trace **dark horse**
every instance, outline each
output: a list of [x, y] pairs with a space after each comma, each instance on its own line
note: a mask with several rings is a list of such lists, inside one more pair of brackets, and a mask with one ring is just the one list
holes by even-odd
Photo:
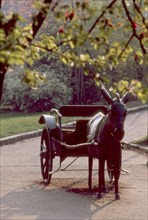
[[99, 159], [99, 189], [98, 198], [101, 198], [101, 193], [106, 191], [105, 187], [104, 168], [105, 164], [105, 160], [107, 161], [107, 165], [108, 171], [110, 178], [110, 180], [112, 180], [114, 175], [115, 193], [115, 197], [116, 199], [120, 199], [118, 187], [118, 181], [120, 176], [121, 164], [121, 141], [124, 136], [124, 124], [127, 112], [127, 109], [125, 103], [128, 101], [129, 95], [127, 92], [122, 98], [117, 94], [116, 93], [116, 98], [113, 99], [107, 91], [103, 85], [102, 84], [101, 90], [103, 95], [105, 99], [109, 104], [110, 106], [107, 115], [101, 114], [103, 113], [98, 113], [89, 121], [88, 126], [88, 141], [91, 142], [96, 142], [97, 144], [95, 148], [95, 152], [94, 155], [91, 155], [91, 149], [89, 149], [89, 150], [91, 157], [95, 157]]

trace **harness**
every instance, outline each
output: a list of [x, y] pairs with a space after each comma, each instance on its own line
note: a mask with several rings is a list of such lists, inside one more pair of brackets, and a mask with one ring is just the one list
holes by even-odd
[[99, 131], [102, 131], [103, 123], [104, 125], [103, 121], [105, 117], [106, 118], [102, 113], [98, 113], [100, 114], [95, 115], [91, 120], [88, 125], [88, 134], [87, 139], [89, 142], [92, 141], [96, 141], [97, 134], [101, 132]]

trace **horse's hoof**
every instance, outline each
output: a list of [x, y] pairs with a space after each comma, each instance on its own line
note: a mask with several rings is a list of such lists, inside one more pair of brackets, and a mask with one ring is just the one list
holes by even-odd
[[116, 200], [119, 200], [120, 199], [120, 195], [118, 194], [116, 194], [115, 197]]
[[88, 194], [91, 195], [92, 194], [92, 190], [88, 190]]
[[101, 199], [102, 197], [101, 193], [98, 194], [98, 199]]
[[106, 186], [103, 190], [104, 193], [107, 193], [107, 189]]

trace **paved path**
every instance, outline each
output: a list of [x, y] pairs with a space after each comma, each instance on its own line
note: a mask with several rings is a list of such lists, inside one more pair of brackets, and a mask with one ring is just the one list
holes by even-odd
[[146, 110], [138, 112], [135, 112], [137, 113], [127, 115], [126, 121], [125, 124], [125, 135], [124, 140], [128, 142], [133, 142], [131, 141], [136, 140], [147, 136], [148, 134], [148, 111]]
[[[11, 145], [7, 145], [0, 148], [1, 178], [1, 185], [0, 190], [1, 194], [0, 209], [1, 207], [0, 218], [2, 220], [45, 220], [49, 219], [56, 220], [87, 220], [91, 219], [102, 220], [147, 220], [148, 216], [147, 207], [148, 202], [147, 193], [147, 182], [148, 180], [146, 163], [148, 158], [145, 154], [129, 150], [123, 151], [123, 168], [128, 169], [131, 173], [128, 175], [122, 172], [120, 180], [120, 186], [121, 200], [115, 202], [114, 197], [113, 190], [110, 190], [101, 200], [97, 200], [97, 195], [95, 191], [97, 184], [97, 160], [94, 161], [93, 183], [94, 191], [92, 195], [87, 195], [87, 158], [79, 158], [70, 168], [69, 172], [64, 172], [62, 171], [54, 174], [50, 185], [46, 187], [41, 183], [40, 167], [39, 160], [39, 138], [34, 138]], [[147, 134], [147, 111], [142, 111], [144, 112], [129, 115], [125, 124], [126, 133], [125, 140], [130, 141], [143, 137]], [[70, 157], [64, 161], [62, 168], [72, 159]], [[108, 178], [106, 174], [107, 183], [108, 182]], [[111, 188], [108, 184], [108, 188], [111, 189]], [[73, 171], [77, 169], [80, 171]]]

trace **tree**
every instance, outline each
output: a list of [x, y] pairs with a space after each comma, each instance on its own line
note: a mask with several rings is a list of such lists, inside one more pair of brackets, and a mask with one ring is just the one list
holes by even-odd
[[[15, 13], [13, 13], [11, 17], [7, 17], [2, 13], [0, 13], [0, 48], [1, 52], [0, 61], [0, 101], [2, 97], [2, 89], [5, 76], [7, 71], [9, 67], [15, 64], [22, 65], [26, 63], [27, 50], [25, 49], [29, 47], [29, 44], [36, 35], [38, 31], [42, 25], [47, 15], [50, 8], [50, 4], [52, 3], [52, 0], [44, 0], [42, 1], [37, 1], [35, 2], [39, 8], [39, 12], [35, 15], [33, 16], [33, 20], [31, 25], [29, 26], [22, 27], [18, 25], [18, 21], [22, 21], [22, 17]], [[0, 10], [2, 7], [2, 1], [0, 1]], [[32, 61], [31, 59], [27, 65], [31, 65]], [[36, 78], [36, 74], [34, 74], [34, 78]], [[51, 10], [55, 9], [53, 7]]]
[[[109, 82], [112, 89], [120, 89], [122, 83], [122, 91], [134, 89], [139, 97], [145, 101], [147, 100], [148, 94], [145, 79], [138, 80], [135, 73], [131, 77], [128, 73], [124, 75], [121, 82], [110, 83], [110, 82], [106, 69], [112, 70], [118, 68], [122, 63], [126, 63], [130, 58], [132, 62], [136, 62], [138, 65], [147, 66], [148, 58], [147, 52], [148, 38], [148, 16], [147, 12], [148, 4], [146, 0], [123, 0], [119, 1], [115, 0], [102, 2], [103, 1], [92, 1], [82, 0], [72, 1], [72, 6], [65, 1], [55, 1], [54, 7], [50, 8], [46, 3], [50, 3], [51, 5], [52, 0], [49, 1], [45, 0], [43, 5], [40, 0], [36, 0], [37, 5], [39, 8], [39, 13], [34, 18], [31, 29], [32, 29], [32, 33], [26, 35], [27, 42], [25, 46], [17, 42], [18, 44], [26, 55], [22, 63], [20, 58], [19, 60], [21, 66], [25, 59], [30, 62], [29, 65], [32, 66], [32, 59], [39, 59], [42, 54], [50, 53], [50, 56], [56, 56], [64, 63], [72, 67], [82, 68], [85, 75], [89, 74], [94, 77], [94, 79], [98, 85], [100, 80], [107, 82]], [[59, 26], [53, 35], [43, 33], [37, 36], [38, 38], [31, 41], [35, 36], [40, 27], [47, 16], [47, 11], [50, 11], [50, 14], [56, 18]], [[7, 43], [4, 39], [8, 37], [8, 41], [12, 38], [11, 34], [16, 30], [16, 16], [14, 16], [6, 22], [2, 21], [3, 38], [4, 42]], [[30, 83], [35, 86], [39, 78], [30, 71], [26, 77], [28, 83]], [[3, 76], [4, 76], [9, 65], [13, 64], [13, 60], [6, 58], [10, 61], [2, 60], [3, 70]], [[5, 27], [11, 20], [10, 31], [6, 31]], [[21, 33], [25, 33], [25, 29], [21, 29]], [[120, 33], [124, 33], [124, 37], [120, 37]], [[26, 57], [32, 57], [30, 59]]]

